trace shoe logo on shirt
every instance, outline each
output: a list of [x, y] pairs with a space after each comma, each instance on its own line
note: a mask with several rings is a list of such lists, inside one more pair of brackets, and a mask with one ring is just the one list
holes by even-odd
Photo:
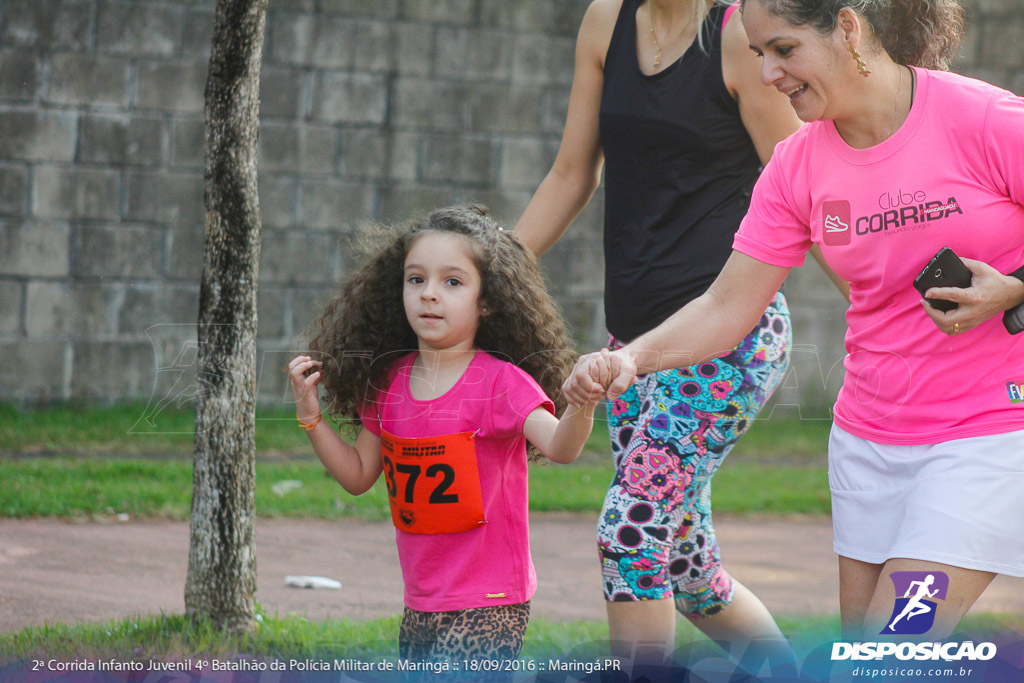
[[890, 573], [890, 578], [893, 582], [896, 598], [892, 614], [880, 634], [894, 634], [917, 635], [926, 633], [933, 625], [937, 607], [937, 600], [945, 600], [949, 585], [948, 575], [939, 571], [898, 571]]
[[844, 232], [850, 229], [848, 223], [843, 223], [839, 216], [834, 216], [826, 215], [825, 224], [826, 232]]
[[851, 211], [850, 202], [846, 200], [825, 201], [822, 206], [824, 231], [823, 238], [824, 244], [830, 246], [842, 246], [850, 244], [851, 238]]
[[1013, 381], [1009, 381], [1006, 386], [1008, 390], [1010, 403], [1018, 404], [1019, 403], [1024, 403], [1024, 383], [1017, 383]]

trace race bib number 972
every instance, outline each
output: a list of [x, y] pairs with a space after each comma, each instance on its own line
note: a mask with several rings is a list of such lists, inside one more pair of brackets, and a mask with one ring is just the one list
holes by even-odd
[[424, 438], [402, 438], [381, 431], [383, 471], [387, 487], [393, 523], [397, 528], [410, 533], [432, 534], [461, 532], [476, 528], [485, 523], [481, 488], [473, 434], [468, 432]]

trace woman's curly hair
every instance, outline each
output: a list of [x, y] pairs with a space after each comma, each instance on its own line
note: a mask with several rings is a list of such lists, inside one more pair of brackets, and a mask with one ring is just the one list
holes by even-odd
[[535, 258], [514, 234], [499, 227], [480, 204], [436, 209], [425, 218], [394, 226], [374, 226], [363, 235], [363, 245], [374, 245], [367, 261], [343, 281], [339, 293], [331, 299], [307, 331], [312, 354], [323, 363], [320, 386], [324, 388], [328, 414], [336, 419], [351, 420], [346, 430], [356, 431], [360, 407], [374, 400], [378, 391], [385, 387], [388, 370], [398, 358], [417, 348], [417, 338], [408, 322], [403, 301], [405, 259], [415, 240], [428, 233], [453, 233], [467, 240], [481, 277], [480, 301], [486, 303], [489, 313], [480, 317], [474, 346], [527, 371], [554, 402], [559, 416], [566, 406], [560, 386], [572, 367], [576, 356], [566, 324], [547, 289]]
[[965, 10], [962, 0], [760, 0], [769, 11], [784, 18], [794, 26], [811, 26], [824, 36], [836, 29], [839, 11], [846, 6], [866, 18], [882, 47], [896, 63], [932, 69], [948, 70], [958, 51], [965, 26]]

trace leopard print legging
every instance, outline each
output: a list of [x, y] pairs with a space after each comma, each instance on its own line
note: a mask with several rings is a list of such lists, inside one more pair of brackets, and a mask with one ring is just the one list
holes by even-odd
[[[523, 603], [443, 612], [423, 612], [405, 608], [400, 626], [399, 649], [400, 658], [418, 662], [463, 662], [469, 660], [494, 660], [504, 662], [515, 660], [521, 651], [529, 617], [530, 605], [529, 601]], [[459, 679], [511, 680], [511, 674], [504, 671], [462, 671]]]

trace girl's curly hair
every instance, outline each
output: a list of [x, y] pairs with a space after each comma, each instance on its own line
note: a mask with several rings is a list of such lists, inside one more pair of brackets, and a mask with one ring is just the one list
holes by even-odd
[[356, 432], [359, 407], [374, 400], [378, 391], [385, 387], [387, 374], [394, 361], [417, 347], [417, 338], [408, 322], [403, 303], [404, 261], [415, 240], [428, 233], [455, 233], [467, 240], [481, 277], [480, 301], [485, 302], [490, 313], [480, 317], [475, 346], [528, 372], [554, 402], [559, 416], [566, 406], [560, 386], [572, 367], [576, 356], [564, 319], [547, 291], [535, 258], [514, 234], [498, 227], [481, 204], [437, 209], [421, 220], [415, 219], [395, 227], [375, 226], [363, 236], [364, 245], [374, 244], [368, 259], [342, 282], [339, 294], [332, 298], [307, 331], [312, 354], [323, 363], [320, 386], [324, 388], [328, 414], [337, 419], [352, 419], [345, 429]]

